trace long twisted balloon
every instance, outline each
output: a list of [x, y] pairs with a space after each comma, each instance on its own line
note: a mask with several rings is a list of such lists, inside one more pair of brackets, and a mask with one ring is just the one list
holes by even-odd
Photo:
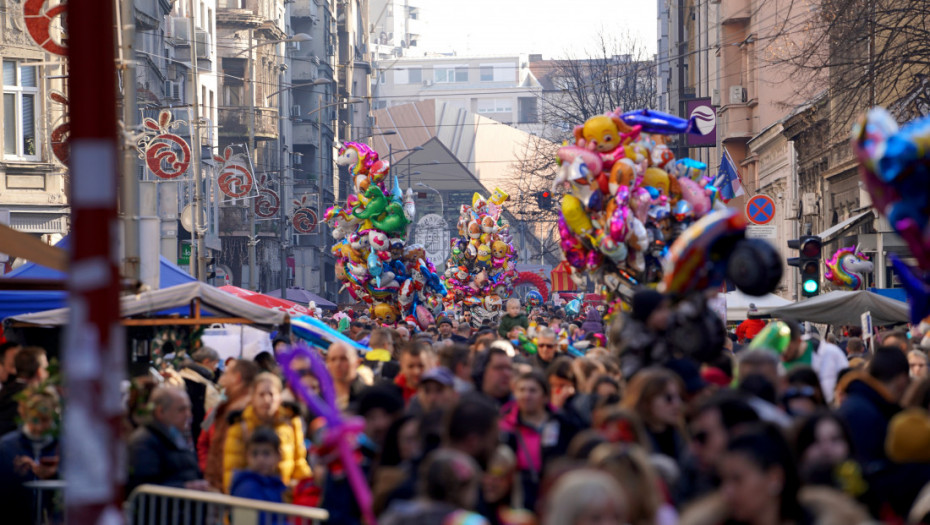
[[[336, 448], [365, 523], [369, 525], [377, 525], [372, 509], [372, 496], [362, 471], [354, 456], [353, 444], [356, 435], [362, 432], [365, 424], [360, 417], [344, 418], [337, 407], [335, 390], [332, 379], [321, 357], [302, 344], [298, 344], [279, 354], [278, 359], [290, 387], [305, 402], [312, 412], [326, 420], [325, 444]], [[318, 379], [322, 398], [309, 390], [300, 380], [300, 376], [293, 366], [294, 359], [302, 357], [310, 360], [310, 372]]]

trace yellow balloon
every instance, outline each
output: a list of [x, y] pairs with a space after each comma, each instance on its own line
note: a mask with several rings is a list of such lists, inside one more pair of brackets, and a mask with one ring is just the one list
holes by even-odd
[[583, 205], [579, 199], [573, 195], [568, 194], [563, 196], [562, 205], [562, 212], [569, 227], [575, 234], [584, 236], [589, 235], [593, 232], [593, 225], [585, 210]]
[[497, 205], [501, 205], [502, 204], [509, 199], [509, 195], [501, 189], [496, 187], [490, 198], [488, 200], [493, 203]]
[[666, 171], [655, 167], [648, 167], [645, 172], [642, 184], [645, 186], [649, 186], [657, 189], [664, 195], [668, 195], [669, 191], [669, 176]]

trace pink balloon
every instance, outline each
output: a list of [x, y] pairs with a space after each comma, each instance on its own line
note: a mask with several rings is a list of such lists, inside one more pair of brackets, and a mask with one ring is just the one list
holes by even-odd
[[642, 222], [646, 222], [648, 215], [648, 210], [652, 203], [652, 198], [648, 191], [645, 188], [639, 187], [633, 190], [631, 195], [630, 206], [634, 216]]
[[687, 177], [683, 177], [678, 180], [682, 193], [682, 198], [691, 205], [695, 217], [701, 217], [710, 211], [711, 207], [710, 199], [705, 190], [696, 182]]

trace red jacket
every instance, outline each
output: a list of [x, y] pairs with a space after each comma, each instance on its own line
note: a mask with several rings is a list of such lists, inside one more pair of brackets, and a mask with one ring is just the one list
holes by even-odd
[[402, 374], [398, 374], [395, 378], [394, 383], [401, 388], [405, 405], [416, 395], [418, 389], [408, 386], [407, 382], [407, 378]]
[[758, 319], [747, 319], [738, 325], [736, 332], [737, 337], [739, 342], [745, 342], [754, 338], [766, 325], [765, 321]]

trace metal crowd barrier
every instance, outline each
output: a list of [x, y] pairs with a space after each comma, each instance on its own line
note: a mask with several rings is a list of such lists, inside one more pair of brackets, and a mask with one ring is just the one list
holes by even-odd
[[155, 485], [141, 485], [132, 492], [127, 501], [127, 522], [131, 525], [312, 525], [328, 521], [329, 513], [324, 509], [287, 504], [272, 503], [215, 493], [189, 490]]

